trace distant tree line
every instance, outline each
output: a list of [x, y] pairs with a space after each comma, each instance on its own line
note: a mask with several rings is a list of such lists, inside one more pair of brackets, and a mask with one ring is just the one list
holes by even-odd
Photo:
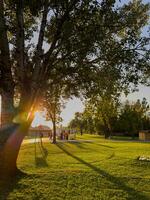
[[149, 114], [150, 108], [146, 98], [142, 98], [144, 99], [142, 101], [138, 100], [135, 102], [131, 102], [127, 101], [124, 103], [119, 103], [118, 100], [116, 102], [114, 99], [104, 98], [99, 98], [96, 102], [95, 98], [92, 104], [91, 99], [85, 103], [85, 109], [83, 113], [75, 113], [75, 118], [70, 121], [69, 126], [76, 129], [81, 132], [82, 135], [84, 133], [82, 132], [94, 134], [95, 133], [100, 134], [104, 134], [106, 139], [107, 138], [115, 134], [119, 134], [127, 136], [132, 136], [133, 139], [137, 135], [140, 130], [146, 130], [150, 129], [150, 116]]

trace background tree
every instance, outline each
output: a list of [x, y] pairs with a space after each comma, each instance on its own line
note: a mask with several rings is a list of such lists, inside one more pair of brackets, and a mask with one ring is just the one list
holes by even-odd
[[[91, 76], [93, 74], [98, 77], [102, 77], [105, 70], [116, 74], [122, 84], [133, 82], [137, 84], [141, 74], [149, 67], [149, 58], [148, 45], [149, 39], [140, 34], [142, 29], [146, 24], [148, 20], [148, 16], [149, 4], [144, 4], [140, 1], [134, 1], [120, 7], [116, 7], [114, 0], [107, 1], [103, 0], [99, 1], [93, 0], [86, 1], [78, 0], [69, 1], [41, 0], [27, 1], [29, 0], [0, 0], [0, 90], [2, 98], [2, 123], [13, 127], [14, 131], [10, 129], [1, 151], [0, 162], [1, 174], [13, 174], [17, 171], [16, 163], [18, 152], [22, 141], [26, 134], [33, 119], [35, 110], [51, 81], [63, 79], [71, 84], [76, 88], [80, 85], [80, 89], [88, 88], [88, 86], [93, 80]], [[16, 108], [14, 105], [14, 99], [16, 91], [19, 95], [19, 102]], [[3, 130], [1, 130], [0, 136], [3, 137]], [[14, 123], [14, 117], [18, 127]], [[84, 75], [88, 75], [86, 79]]]
[[96, 132], [101, 133], [101, 134], [104, 133], [106, 139], [112, 135], [113, 131], [113, 126], [114, 120], [116, 120], [118, 114], [118, 110], [119, 104], [118, 99], [113, 99], [113, 97], [111, 96], [105, 96], [101, 97], [97, 95], [89, 100], [86, 105], [85, 110], [84, 112], [90, 114], [94, 122], [96, 130]]
[[86, 103], [85, 109], [85, 111], [84, 109], [82, 116], [83, 114], [84, 126], [84, 132], [89, 134], [93, 134], [97, 132], [97, 127], [98, 123], [96, 123], [94, 116], [91, 111], [90, 106], [89, 104], [89, 107]]
[[46, 108], [47, 116], [46, 116], [48, 120], [51, 120], [53, 125], [53, 144], [57, 143], [56, 142], [56, 125], [63, 120], [62, 119], [60, 116], [61, 112], [65, 105], [65, 101], [63, 97], [64, 97], [64, 92], [63, 87], [58, 84], [59, 85], [56, 85], [47, 91], [45, 95], [43, 106]]
[[70, 125], [74, 128], [79, 129], [81, 121], [82, 123], [83, 121], [84, 132], [91, 133], [105, 134], [105, 138], [112, 136], [117, 133], [126, 136], [130, 136], [134, 139], [135, 136], [137, 136], [140, 130], [149, 130], [150, 128], [150, 118], [148, 114], [149, 112], [149, 105], [146, 99], [144, 97], [142, 101], [138, 100], [135, 102], [131, 102], [127, 101], [124, 103], [120, 103], [117, 98], [115, 101], [112, 97], [111, 99], [107, 97], [104, 98], [96, 96], [96, 98], [90, 99], [86, 102], [85, 107], [85, 111], [84, 109], [83, 113], [78, 113], [80, 114], [80, 118], [75, 117], [72, 121], [71, 119]]
[[82, 136], [83, 132], [83, 131], [85, 127], [85, 123], [86, 123], [84, 118], [83, 117], [83, 113], [77, 112], [76, 111], [74, 119], [71, 120], [69, 124], [69, 127], [75, 129], [79, 131]]
[[124, 105], [123, 104], [120, 113], [118, 117], [117, 123], [115, 124], [114, 128], [116, 131], [125, 133], [132, 136], [133, 140], [135, 136], [136, 135], [138, 134], [140, 130], [147, 129], [149, 129], [150, 127], [150, 120], [148, 116], [147, 115], [148, 109], [149, 111], [149, 106], [146, 99], [144, 97], [142, 101], [138, 100], [134, 103], [130, 103], [129, 101], [126, 101]]

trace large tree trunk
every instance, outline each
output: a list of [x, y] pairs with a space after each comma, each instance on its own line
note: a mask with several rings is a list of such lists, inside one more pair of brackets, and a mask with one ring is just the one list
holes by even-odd
[[[16, 166], [17, 159], [21, 144], [24, 138], [27, 134], [31, 123], [33, 119], [33, 116], [30, 111], [32, 106], [30, 102], [30, 109], [28, 105], [28, 110], [24, 110], [20, 108], [20, 113], [15, 113], [18, 115], [14, 115], [13, 108], [13, 100], [7, 96], [3, 96], [2, 99], [2, 112], [3, 126], [0, 130], [0, 178], [2, 178], [6, 179], [6, 177], [10, 177], [15, 175], [17, 171], [17, 164]], [[22, 108], [27, 108], [26, 104], [29, 105], [29, 99], [23, 106]], [[29, 116], [26, 114], [30, 113], [30, 117], [26, 117]], [[13, 118], [15, 118], [15, 123], [13, 122]], [[22, 114], [23, 112], [23, 116], [22, 118]], [[24, 115], [25, 112], [25, 117]], [[7, 114], [6, 116], [4, 115]]]
[[51, 123], [53, 123], [53, 139], [52, 143], [55, 144], [56, 144], [56, 124], [55, 120]]
[[7, 131], [7, 133], [9, 136], [8, 138], [3, 145], [2, 147], [1, 145], [0, 156], [0, 177], [5, 179], [8, 177], [14, 176], [17, 172], [17, 167], [16, 163], [20, 147], [23, 140], [27, 133], [29, 128], [29, 124], [28, 123], [24, 124], [26, 123], [20, 125], [18, 124], [13, 124], [1, 130], [1, 134], [5, 134]]
[[1, 102], [1, 127], [11, 124], [13, 120], [15, 114], [15, 110], [13, 104], [13, 94], [11, 94], [7, 92], [3, 92], [1, 96], [2, 97]]

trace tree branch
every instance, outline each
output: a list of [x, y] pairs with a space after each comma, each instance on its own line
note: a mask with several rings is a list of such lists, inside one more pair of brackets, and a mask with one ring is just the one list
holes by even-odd
[[9, 43], [7, 35], [7, 30], [6, 23], [4, 15], [4, 4], [3, 0], [0, 0], [0, 68], [1, 82], [0, 80], [1, 85], [0, 86], [2, 90], [0, 92], [3, 93], [3, 92], [9, 94], [13, 99], [14, 90], [13, 92], [14, 84], [11, 71], [10, 53], [9, 47]]
[[40, 29], [38, 41], [36, 55], [37, 53], [39, 57], [42, 53], [42, 49], [44, 37], [44, 34], [47, 21], [48, 7], [48, 5], [47, 0], [44, 6], [43, 15], [42, 17]]
[[9, 70], [11, 66], [10, 63], [10, 55], [9, 46], [7, 34], [7, 30], [4, 16], [4, 4], [3, 0], [0, 0], [0, 54], [2, 59], [1, 59], [3, 63], [2, 63], [4, 68], [9, 68]]
[[24, 0], [17, 0], [16, 7], [16, 15], [17, 25], [16, 42], [16, 56], [18, 67], [20, 70], [20, 77], [23, 82], [24, 82], [25, 74], [25, 61], [24, 50], [25, 46], [24, 41], [24, 18], [23, 14], [24, 8]]
[[60, 37], [62, 30], [62, 28], [65, 22], [69, 17], [69, 14], [71, 10], [72, 10], [75, 5], [79, 0], [73, 0], [71, 4], [70, 2], [70, 6], [68, 6], [68, 8], [64, 14], [60, 19], [57, 19], [58, 23], [57, 24], [57, 29], [55, 34], [54, 37], [53, 41], [49, 49], [44, 56], [44, 58], [45, 62], [43, 62], [47, 65], [49, 61], [49, 59], [55, 48], [57, 42]]
[[[39, 35], [38, 42], [36, 49], [34, 60], [35, 60], [35, 68], [33, 74], [33, 79], [32, 77], [33, 83], [33, 88], [35, 83], [36, 85], [37, 79], [37, 77], [39, 76], [41, 68], [42, 68], [43, 71], [44, 66], [41, 67], [41, 58], [40, 58], [42, 54], [43, 54], [42, 49], [44, 38], [44, 34], [47, 21], [48, 9], [48, 1], [45, 1], [43, 12], [41, 23]], [[39, 82], [40, 77], [38, 80]]]

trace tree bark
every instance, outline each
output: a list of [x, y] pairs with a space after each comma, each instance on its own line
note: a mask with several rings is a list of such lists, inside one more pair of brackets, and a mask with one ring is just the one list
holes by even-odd
[[15, 113], [15, 111], [13, 103], [13, 95], [8, 92], [4, 91], [1, 96], [2, 97], [1, 102], [1, 127], [3, 127], [12, 123]]
[[[17, 173], [17, 159], [19, 152], [21, 144], [25, 136], [27, 135], [28, 131], [29, 128], [33, 120], [33, 116], [32, 112], [30, 113], [31, 107], [30, 108], [30, 109], [26, 110], [26, 114], [31, 114], [24, 117], [26, 118], [21, 119], [22, 112], [22, 110], [20, 110], [21, 113], [17, 113], [17, 117], [16, 115], [12, 116], [16, 118], [18, 117], [18, 122], [16, 119], [16, 123], [18, 124], [13, 123], [11, 119], [9, 117], [9, 124], [6, 125], [8, 126], [2, 126], [4, 127], [0, 129], [0, 178], [5, 179], [9, 178], [13, 176]], [[30, 100], [29, 101], [25, 103], [28, 105]], [[27, 107], [24, 103], [24, 107], [26, 108]], [[8, 106], [8, 111], [10, 111], [9, 107]], [[8, 102], [9, 101], [6, 102], [6, 106]], [[12, 101], [9, 99], [8, 99], [8, 100]], [[8, 119], [7, 122], [8, 124]]]
[[9, 133], [9, 136], [7, 140], [3, 146], [1, 146], [0, 153], [0, 178], [2, 179], [6, 179], [7, 177], [11, 177], [15, 175], [17, 172], [17, 164], [16, 166], [17, 159], [19, 152], [20, 147], [23, 140], [27, 133], [29, 128], [29, 124], [27, 123], [25, 123], [20, 125], [18, 124], [12, 124], [12, 125], [1, 130], [2, 133], [0, 134], [5, 134], [5, 132]]
[[2, 99], [1, 119], [1, 126], [3, 126], [10, 123], [12, 120], [14, 113], [13, 101], [14, 89], [14, 84], [11, 71], [11, 66], [10, 57], [9, 44], [7, 34], [7, 29], [6, 22], [4, 14], [4, 1], [2, 0], [0, 2], [0, 60], [1, 60], [0, 64], [1, 74], [0, 87]]
[[55, 144], [56, 144], [56, 123], [57, 122], [53, 121], [53, 139], [52, 143]]

